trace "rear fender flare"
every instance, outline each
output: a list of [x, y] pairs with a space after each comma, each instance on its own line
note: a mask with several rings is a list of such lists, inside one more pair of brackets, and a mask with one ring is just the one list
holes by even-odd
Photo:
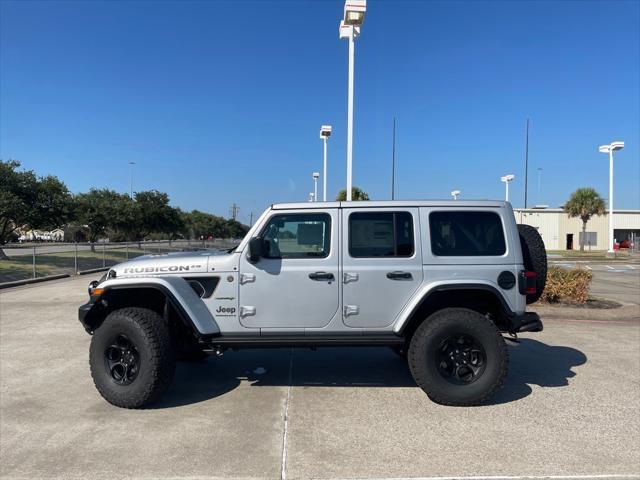
[[430, 296], [437, 292], [460, 290], [478, 290], [487, 291], [493, 293], [499, 301], [505, 313], [509, 315], [513, 314], [513, 310], [499, 290], [496, 284], [489, 282], [476, 280], [472, 282], [462, 280], [458, 281], [447, 281], [435, 282], [422, 286], [405, 306], [396, 320], [393, 331], [397, 334], [401, 334], [404, 328], [408, 323], [413, 315]]

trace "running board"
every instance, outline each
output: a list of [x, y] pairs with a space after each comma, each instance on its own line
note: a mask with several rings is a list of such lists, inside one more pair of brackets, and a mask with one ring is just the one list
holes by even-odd
[[343, 346], [391, 346], [402, 345], [406, 342], [404, 338], [396, 335], [350, 336], [330, 336], [326, 335], [318, 336], [286, 336], [266, 335], [258, 337], [254, 336], [250, 337], [244, 336], [220, 336], [208, 339], [207, 343], [212, 346], [217, 347], [244, 348], [290, 347], [320, 347]]

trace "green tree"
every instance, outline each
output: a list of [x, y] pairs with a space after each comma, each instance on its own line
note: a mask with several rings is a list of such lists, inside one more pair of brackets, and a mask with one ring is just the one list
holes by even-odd
[[[366, 201], [370, 200], [368, 194], [358, 187], [352, 186], [352, 201]], [[338, 194], [335, 201], [346, 201], [346, 189], [342, 189]]]
[[[56, 176], [37, 177], [33, 171], [19, 170], [20, 162], [12, 160], [6, 161], [0, 160], [0, 245], [6, 244], [14, 235], [15, 230], [26, 225], [31, 228], [45, 228], [50, 229], [60, 226], [67, 221], [70, 215], [70, 195], [66, 186]], [[0, 259], [6, 259], [6, 255], [0, 247]]]
[[580, 243], [580, 251], [584, 252], [584, 246], [586, 227], [588, 220], [594, 215], [603, 215], [605, 212], [605, 203], [601, 196], [592, 188], [580, 188], [573, 192], [563, 208], [570, 218], [579, 217], [582, 221], [582, 237]]
[[126, 217], [123, 217], [124, 205], [128, 203], [132, 203], [128, 196], [116, 192], [108, 189], [91, 189], [89, 192], [80, 194], [75, 197], [75, 218], [77, 222], [85, 231], [88, 239], [91, 244], [92, 251], [95, 249], [94, 244], [99, 238], [107, 236], [108, 229], [117, 229], [120, 224], [125, 224]]
[[134, 216], [135, 220], [133, 232], [138, 239], [143, 239], [151, 233], [160, 233], [165, 234], [171, 238], [175, 237], [184, 227], [183, 221], [179, 214], [178, 210], [169, 205], [169, 199], [168, 194], [154, 190], [149, 191], [139, 192], [135, 193], [135, 203]]

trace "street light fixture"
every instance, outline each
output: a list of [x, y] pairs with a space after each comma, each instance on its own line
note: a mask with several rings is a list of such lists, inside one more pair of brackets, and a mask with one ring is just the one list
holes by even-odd
[[317, 197], [318, 184], [318, 180], [320, 176], [320, 173], [318, 172], [314, 172], [312, 175], [314, 182], [314, 201], [317, 201], [318, 195]]
[[349, 43], [348, 106], [347, 139], [347, 177], [346, 200], [351, 202], [352, 198], [352, 161], [353, 139], [353, 123], [354, 69], [354, 40], [360, 33], [360, 29], [363, 22], [366, 11], [366, 0], [345, 0], [344, 15], [339, 27], [339, 39], [348, 39]]
[[458, 200], [458, 198], [461, 194], [461, 191], [459, 190], [455, 190], [451, 191], [451, 196], [452, 196], [454, 200]]
[[331, 135], [332, 131], [332, 127], [329, 125], [322, 125], [320, 131], [320, 137], [323, 141], [324, 147], [323, 174], [323, 201], [326, 202], [327, 200], [327, 141]]
[[505, 199], [508, 203], [509, 199], [509, 182], [514, 181], [515, 177], [512, 173], [501, 177], [501, 181], [505, 183], [505, 187], [506, 191], [505, 195]]
[[310, 202], [314, 202], [314, 194], [315, 193], [311, 192], [309, 194], [309, 199], [308, 201]]
[[613, 217], [613, 152], [624, 148], [624, 142], [620, 141], [616, 141], [606, 145], [599, 146], [599, 152], [609, 154], [609, 232], [608, 253], [613, 254], [614, 252], [614, 240]]

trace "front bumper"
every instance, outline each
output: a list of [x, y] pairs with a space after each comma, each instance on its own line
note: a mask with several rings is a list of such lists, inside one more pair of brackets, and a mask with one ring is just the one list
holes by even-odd
[[90, 314], [96, 306], [94, 302], [90, 302], [80, 306], [78, 310], [78, 318], [87, 333], [92, 334], [93, 332], [93, 327], [90, 321]]
[[526, 312], [519, 315], [514, 315], [510, 317], [511, 324], [513, 333], [530, 332], [539, 332], [543, 331], [543, 325], [539, 315], [534, 312]]

